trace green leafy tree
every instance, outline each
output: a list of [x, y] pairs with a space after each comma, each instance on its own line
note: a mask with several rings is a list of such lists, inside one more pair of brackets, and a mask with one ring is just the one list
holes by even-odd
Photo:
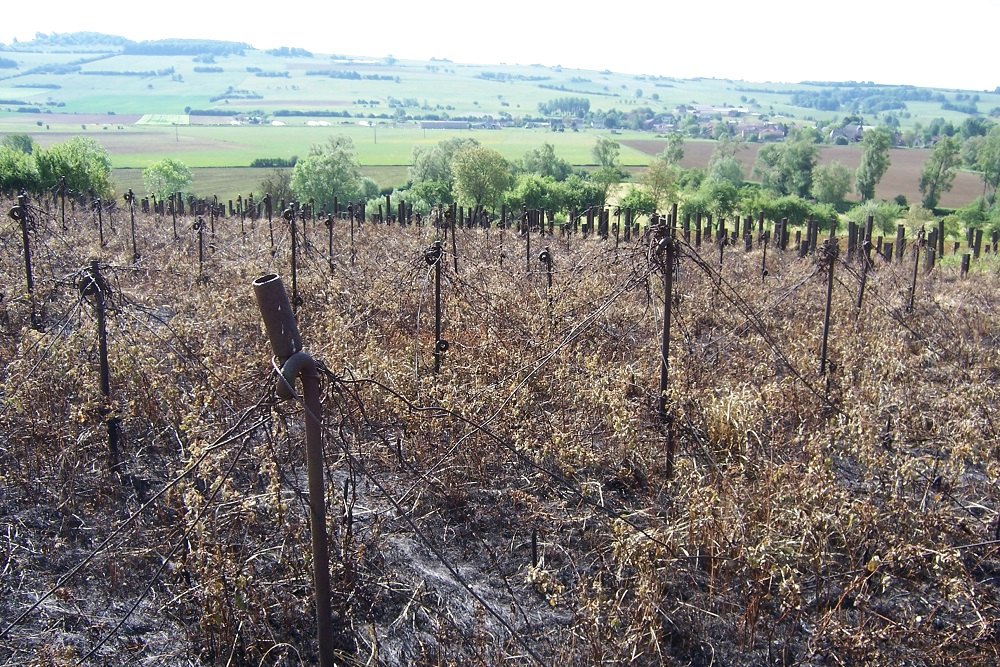
[[260, 197], [270, 194], [274, 207], [276, 207], [283, 201], [287, 202], [294, 199], [294, 194], [291, 187], [291, 169], [282, 169], [276, 168], [271, 170], [260, 183]]
[[65, 142], [35, 151], [34, 156], [39, 176], [38, 189], [51, 189], [58, 185], [61, 178], [65, 178], [66, 186], [71, 192], [86, 193], [91, 191], [103, 197], [112, 195], [111, 178], [111, 159], [105, 148], [92, 139], [83, 137], [75, 137]]
[[606, 137], [599, 137], [595, 145], [592, 149], [592, 154], [598, 166], [605, 168], [617, 168], [619, 164], [620, 144], [613, 140]]
[[341, 202], [352, 201], [364, 197], [365, 193], [353, 142], [350, 137], [340, 135], [330, 138], [326, 144], [313, 145], [308, 155], [296, 163], [291, 175], [291, 187], [297, 199], [304, 202], [312, 199], [317, 207], [331, 211], [335, 195]]
[[13, 194], [23, 190], [34, 191], [37, 187], [39, 178], [37, 168], [31, 156], [19, 150], [6, 146], [0, 146], [0, 191], [9, 194]]
[[666, 146], [660, 155], [660, 158], [669, 165], [679, 165], [684, 156], [684, 135], [679, 132], [672, 132], [666, 136]]
[[897, 221], [904, 215], [904, 208], [895, 203], [872, 199], [868, 199], [848, 211], [846, 215], [848, 219], [860, 226], [865, 225], [869, 215], [873, 215], [875, 228], [887, 234], [892, 233], [896, 228]]
[[837, 161], [828, 164], [814, 167], [810, 194], [819, 202], [838, 206], [843, 204], [846, 196], [851, 190], [852, 175], [849, 169]]
[[582, 210], [594, 205], [603, 203], [604, 192], [599, 184], [577, 174], [573, 174], [560, 184], [563, 191], [562, 199], [564, 208]]
[[542, 147], [530, 150], [525, 155], [522, 161], [522, 169], [527, 172], [550, 177], [557, 181], [564, 181], [572, 172], [572, 167], [569, 162], [557, 156], [553, 145], [546, 142]]
[[409, 170], [409, 178], [412, 183], [435, 181], [446, 184], [450, 188], [453, 184], [452, 162], [455, 155], [461, 150], [467, 147], [480, 145], [476, 139], [455, 137], [440, 142], [436, 145], [431, 147], [418, 146], [413, 149], [412, 165]]
[[941, 194], [951, 189], [961, 159], [959, 141], [954, 137], [944, 137], [938, 141], [923, 167], [918, 186], [922, 196], [922, 206], [927, 209], [933, 209], [938, 205]]
[[452, 187], [449, 182], [432, 180], [413, 183], [410, 188], [404, 192], [408, 193], [402, 196], [409, 203], [413, 199], [429, 204], [428, 209], [435, 206], [454, 203], [455, 199]]
[[620, 200], [618, 204], [622, 209], [630, 209], [641, 215], [650, 215], [655, 212], [658, 208], [657, 202], [649, 191], [644, 188], [639, 188], [634, 186], [630, 186], [627, 192]]
[[676, 201], [679, 189], [682, 169], [669, 161], [662, 155], [654, 159], [640, 176], [639, 181], [645, 186], [646, 190], [656, 203], [658, 207], [671, 204]]
[[555, 210], [563, 208], [563, 197], [564, 193], [560, 183], [550, 176], [533, 173], [523, 173], [518, 176], [510, 190], [505, 192], [503, 198], [505, 203], [513, 210], [518, 210], [522, 205], [535, 209]]
[[743, 184], [744, 180], [743, 166], [738, 159], [730, 155], [715, 155], [711, 160], [708, 167], [707, 178], [709, 180], [728, 182], [737, 188]]
[[25, 134], [12, 134], [6, 136], [0, 142], [0, 146], [16, 150], [29, 155], [33, 153], [37, 146], [33, 138]]
[[458, 151], [452, 159], [452, 170], [455, 186], [456, 199], [470, 204], [489, 206], [499, 202], [501, 195], [511, 186], [511, 167], [507, 160], [496, 150], [479, 145], [465, 147]]
[[997, 188], [1000, 183], [1000, 126], [994, 126], [980, 144], [976, 156], [976, 167], [980, 172], [984, 187], [984, 196], [989, 207], [994, 206]]
[[873, 130], [865, 132], [862, 142], [862, 158], [855, 175], [855, 184], [856, 190], [863, 202], [874, 198], [876, 186], [889, 167], [890, 163], [889, 151], [891, 146], [892, 136], [888, 128], [880, 127]]
[[592, 154], [598, 165], [598, 169], [590, 174], [590, 178], [600, 189], [602, 194], [599, 204], [604, 205], [607, 201], [612, 188], [622, 181], [625, 175], [620, 166], [619, 161], [620, 145], [616, 141], [600, 136], [592, 150]]
[[801, 197], [808, 196], [812, 185], [813, 171], [818, 161], [819, 147], [808, 138], [778, 144], [770, 144], [760, 149], [754, 171], [763, 186], [779, 194], [793, 194]]
[[143, 182], [147, 192], [156, 196], [161, 201], [167, 198], [172, 193], [188, 191], [193, 181], [193, 172], [182, 162], [173, 158], [165, 158], [148, 166], [143, 172]]

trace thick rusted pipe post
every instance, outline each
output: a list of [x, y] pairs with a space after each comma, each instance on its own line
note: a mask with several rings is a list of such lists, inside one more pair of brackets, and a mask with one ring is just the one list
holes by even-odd
[[311, 536], [320, 666], [334, 667], [334, 653], [328, 546], [326, 529], [323, 454], [321, 435], [322, 410], [319, 385], [320, 375], [315, 360], [304, 351], [292, 309], [280, 278], [276, 275], [270, 274], [254, 280], [252, 286], [272, 350], [281, 365], [281, 378], [277, 387], [277, 394], [283, 398], [295, 398], [294, 385], [296, 376], [301, 379], [305, 421]]

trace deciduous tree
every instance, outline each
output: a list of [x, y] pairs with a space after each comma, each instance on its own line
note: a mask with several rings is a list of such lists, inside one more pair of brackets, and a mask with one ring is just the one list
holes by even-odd
[[308, 155], [297, 162], [292, 172], [291, 187], [296, 197], [301, 201], [314, 200], [316, 206], [331, 211], [335, 195], [342, 202], [358, 199], [366, 195], [352, 140], [343, 134], [330, 138], [326, 144], [313, 145]]
[[960, 148], [958, 140], [953, 137], [943, 137], [938, 141], [923, 167], [918, 186], [922, 196], [922, 206], [927, 209], [933, 209], [938, 205], [941, 194], [950, 190], [952, 186], [960, 160]]
[[92, 139], [84, 137], [74, 137], [68, 141], [35, 151], [34, 156], [39, 176], [38, 185], [40, 189], [51, 189], [59, 184], [61, 178], [65, 178], [66, 187], [72, 192], [81, 193], [93, 192], [103, 197], [109, 196], [112, 192], [111, 181], [111, 158], [105, 148]]
[[527, 172], [550, 177], [557, 181], [564, 181], [572, 172], [572, 167], [569, 162], [557, 156], [553, 145], [546, 142], [542, 147], [529, 150], [525, 155], [522, 161], [522, 168]]
[[454, 187], [458, 200], [474, 205], [493, 205], [499, 202], [501, 196], [511, 184], [511, 168], [506, 159], [496, 150], [479, 145], [465, 146], [454, 155], [451, 166], [455, 185]]
[[1000, 126], [994, 126], [981, 143], [976, 154], [976, 167], [980, 171], [984, 186], [984, 195], [990, 207], [994, 206], [997, 188], [1000, 183]]
[[851, 191], [851, 171], [839, 162], [835, 161], [827, 165], [816, 166], [813, 170], [811, 194], [817, 201], [837, 206], [843, 203], [847, 194]]
[[863, 147], [861, 162], [856, 171], [855, 180], [856, 191], [863, 202], [874, 198], [876, 186], [889, 167], [890, 163], [889, 151], [891, 144], [891, 134], [888, 128], [880, 127], [866, 132], [862, 141]]
[[154, 163], [143, 170], [143, 183], [148, 193], [156, 195], [161, 201], [167, 198], [171, 193], [187, 191], [193, 181], [193, 174], [190, 168], [179, 160], [172, 158], [164, 158]]

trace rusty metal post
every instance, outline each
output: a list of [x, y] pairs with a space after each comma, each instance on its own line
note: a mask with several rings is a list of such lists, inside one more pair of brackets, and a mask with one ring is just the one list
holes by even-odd
[[551, 324], [552, 318], [553, 299], [552, 294], [553, 281], [552, 264], [552, 255], [549, 249], [549, 246], [545, 246], [543, 251], [538, 256], [539, 261], [545, 266], [547, 278], [546, 298], [548, 314], [548, 318]]
[[199, 269], [197, 282], [205, 282], [205, 276], [203, 268], [204, 258], [204, 221], [202, 217], [198, 216], [195, 223], [193, 224], [193, 228], [196, 232], [198, 236], [198, 249]]
[[131, 235], [133, 254], [133, 262], [138, 262], [141, 257], [137, 249], [136, 229], [135, 218], [135, 196], [131, 188], [129, 189], [124, 198], [128, 205], [130, 214]]
[[659, 230], [661, 235], [656, 250], [662, 272], [664, 300], [663, 327], [662, 331], [658, 409], [659, 415], [666, 428], [666, 475], [668, 479], [672, 477], [674, 465], [674, 434], [672, 415], [668, 409], [669, 404], [667, 394], [669, 387], [669, 357], [673, 278], [673, 269], [675, 254], [675, 242], [668, 229], [664, 227]]
[[333, 254], [333, 242], [334, 220], [335, 219], [333, 214], [328, 214], [324, 223], [328, 230], [328, 264], [332, 274], [335, 270], [335, 264]]
[[296, 213], [294, 203], [283, 211], [282, 216], [290, 225], [291, 257], [292, 293], [292, 303], [293, 313], [302, 304], [302, 300], [298, 293], [297, 286], [297, 234]]
[[179, 236], [177, 230], [177, 218], [176, 197], [176, 193], [170, 193], [170, 211], [172, 218], [173, 232], [174, 240], [178, 240]]
[[868, 271], [872, 260], [871, 256], [872, 246], [871, 236], [874, 222], [873, 216], [869, 215], [865, 226], [861, 257], [862, 264], [860, 281], [855, 306], [856, 311], [855, 316], [857, 318], [862, 306]]
[[918, 234], [917, 240], [914, 246], [914, 261], [908, 304], [906, 310], [908, 312], [912, 312], [914, 307], [915, 295], [921, 248], [924, 244], [924, 233], [922, 229]]
[[101, 407], [101, 415], [111, 414], [106, 423], [108, 438], [110, 470], [119, 472], [123, 466], [120, 457], [121, 419], [114, 415], [110, 407], [111, 397], [110, 366], [108, 356], [108, 346], [106, 320], [106, 311], [107, 299], [110, 294], [110, 288], [100, 272], [98, 261], [93, 259], [89, 268], [85, 270], [77, 286], [84, 299], [92, 298], [97, 322], [98, 344], [100, 371], [99, 387], [105, 404]]
[[450, 222], [451, 226], [451, 241], [453, 260], [453, 266], [456, 276], [458, 275], [458, 264], [457, 241], [457, 226], [456, 228], [457, 221], [454, 209]]
[[351, 245], [350, 262], [352, 266], [354, 265], [356, 256], [355, 239], [355, 217], [356, 209], [353, 203], [348, 203], [348, 216], [350, 219], [350, 241]]
[[439, 373], [444, 352], [448, 350], [448, 342], [441, 337], [442, 323], [441, 298], [441, 268], [443, 252], [443, 247], [441, 241], [436, 241], [424, 251], [424, 259], [428, 265], [434, 267], [435, 279], [435, 331], [434, 360], [434, 374]]
[[531, 272], [531, 242], [530, 223], [526, 206], [522, 206], [521, 225], [522, 231], [525, 237], [526, 243], [526, 271], [529, 275]]
[[66, 205], [66, 193], [67, 189], [65, 176], [61, 176], [59, 180], [58, 187], [61, 203], [61, 227], [64, 232], [68, 230], [66, 223], [65, 209]]
[[263, 199], [264, 202], [266, 215], [268, 223], [270, 242], [270, 252], [272, 257], [274, 257], [276, 253], [276, 249], [274, 239], [274, 234], [272, 218], [273, 207], [272, 204], [272, 198], [270, 193], [266, 193]]
[[277, 386], [277, 396], [286, 399], [295, 398], [294, 384], [296, 376], [301, 379], [305, 419], [308, 485], [309, 491], [310, 525], [314, 571], [314, 586], [320, 665], [324, 667], [334, 667], [334, 644], [325, 503], [324, 471], [321, 427], [322, 411], [319, 382], [320, 374], [315, 360], [303, 350], [295, 319], [280, 277], [271, 273], [256, 279], [251, 284], [273, 353], [281, 365], [281, 377]]
[[106, 246], [104, 235], [103, 212], [103, 203], [100, 197], [97, 197], [94, 203], [96, 209], [98, 221], [99, 240], [100, 246], [102, 248]]
[[825, 376], [828, 368], [828, 344], [830, 324], [832, 309], [832, 299], [834, 284], [834, 269], [839, 252], [839, 242], [835, 239], [829, 239], [824, 244], [824, 261], [828, 263], [828, 280], [823, 325], [823, 330], [820, 357], [820, 374]]
[[41, 325], [35, 306], [31, 247], [30, 238], [30, 231], [32, 220], [27, 194], [22, 190], [17, 199], [17, 205], [10, 210], [9, 215], [12, 219], [18, 222], [21, 228], [22, 236], [25, 272], [26, 284], [31, 310], [30, 318], [32, 327], [38, 329]]

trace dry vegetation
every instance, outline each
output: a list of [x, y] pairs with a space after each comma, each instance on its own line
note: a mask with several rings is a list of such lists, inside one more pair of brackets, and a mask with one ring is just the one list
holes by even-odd
[[[665, 436], [656, 411], [663, 298], [660, 277], [644, 243], [531, 237], [533, 255], [546, 243], [554, 255], [553, 289], [547, 295], [545, 271], [512, 230], [458, 231], [458, 273], [445, 257], [444, 334], [451, 344], [439, 375], [432, 374], [434, 285], [423, 255], [436, 230], [366, 225], [357, 231], [353, 264], [348, 223], [337, 220], [332, 271], [324, 225], [309, 222], [298, 269], [299, 327], [309, 352], [326, 363], [323, 404], [334, 603], [344, 664], [993, 665], [1000, 659], [998, 357], [1000, 334], [997, 264], [989, 257], [964, 281], [950, 262], [919, 278], [913, 313], [905, 311], [912, 265], [876, 263], [856, 322], [857, 262], [842, 254], [835, 266], [830, 376], [817, 373], [827, 273], [815, 258], [768, 250], [769, 276], [761, 282], [761, 250], [727, 249], [720, 270], [718, 250], [682, 245], [675, 285], [669, 402], [676, 429], [677, 453], [673, 478], [666, 477]], [[274, 271], [291, 287], [288, 223], [275, 219], [273, 255], [267, 221], [219, 220], [201, 279], [191, 218], [179, 220], [181, 240], [173, 241], [170, 218], [138, 215], [140, 261], [133, 263], [127, 216], [119, 210], [103, 250], [89, 212], [70, 215], [66, 228], [40, 208], [32, 235], [40, 331], [32, 328], [17, 223], [0, 225], [0, 360], [0, 660], [9, 665], [300, 665], [316, 661], [300, 406], [273, 398], [274, 374], [249, 283]], [[100, 396], [94, 308], [80, 298], [79, 277], [94, 256], [109, 282], [110, 403]], [[105, 419], [122, 418], [123, 465], [110, 469]]]

